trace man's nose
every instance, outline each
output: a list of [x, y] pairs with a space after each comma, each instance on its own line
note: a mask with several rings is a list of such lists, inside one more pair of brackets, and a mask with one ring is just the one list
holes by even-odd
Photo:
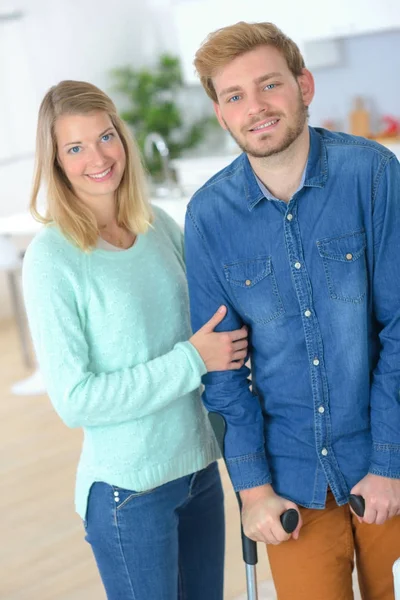
[[248, 115], [253, 116], [263, 112], [267, 111], [269, 107], [266, 97], [256, 93], [249, 96], [248, 101]]

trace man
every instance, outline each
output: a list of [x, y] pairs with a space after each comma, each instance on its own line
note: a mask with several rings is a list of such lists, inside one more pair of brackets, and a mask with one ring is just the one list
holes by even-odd
[[[222, 303], [229, 308], [223, 327], [230, 331], [246, 324], [249, 329], [252, 386], [248, 369], [206, 375], [204, 399], [207, 409], [221, 413], [227, 421], [225, 452], [231, 480], [242, 497], [244, 531], [254, 540], [266, 542], [279, 600], [352, 600], [352, 574], [355, 553], [363, 599], [393, 600], [392, 565], [400, 552], [400, 164], [394, 155], [382, 146], [365, 139], [308, 127], [308, 109], [314, 94], [314, 82], [295, 43], [271, 23], [238, 24], [213, 32], [196, 54], [195, 65], [222, 127], [230, 132], [244, 153], [209, 181], [192, 197], [186, 217], [186, 254], [193, 326], [196, 331]], [[280, 527], [279, 514], [295, 506], [302, 516], [295, 532], [290, 536]], [[361, 519], [351, 512], [348, 503], [350, 492], [365, 497], [365, 516]]]

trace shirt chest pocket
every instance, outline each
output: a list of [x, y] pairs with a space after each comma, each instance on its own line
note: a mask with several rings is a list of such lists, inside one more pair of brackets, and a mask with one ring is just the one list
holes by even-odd
[[224, 273], [239, 307], [239, 311], [256, 323], [266, 323], [278, 317], [284, 313], [284, 309], [277, 285], [270, 257], [261, 257], [259, 258], [243, 260], [224, 265]]
[[365, 232], [361, 231], [342, 235], [337, 237], [317, 241], [318, 250], [323, 262], [329, 294], [332, 299], [348, 302], [361, 303], [366, 294], [367, 286], [367, 273], [365, 256], [366, 242]]

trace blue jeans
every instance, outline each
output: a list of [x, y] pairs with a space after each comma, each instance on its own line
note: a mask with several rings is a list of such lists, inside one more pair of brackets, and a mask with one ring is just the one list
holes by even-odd
[[86, 539], [91, 545], [106, 592], [108, 600], [223, 600], [224, 541], [225, 537], [224, 524], [223, 493], [217, 463], [213, 463], [205, 469], [194, 474], [183, 477], [146, 492], [134, 492], [99, 482], [93, 485], [90, 492], [85, 525]]

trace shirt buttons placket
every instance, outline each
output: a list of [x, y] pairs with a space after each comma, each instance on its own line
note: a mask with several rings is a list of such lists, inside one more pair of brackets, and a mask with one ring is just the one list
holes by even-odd
[[313, 361], [313, 365], [315, 366], [319, 366], [320, 362], [318, 358], [314, 358]]
[[323, 456], [327, 456], [328, 454], [328, 450], [326, 448], [322, 448], [321, 453]]

